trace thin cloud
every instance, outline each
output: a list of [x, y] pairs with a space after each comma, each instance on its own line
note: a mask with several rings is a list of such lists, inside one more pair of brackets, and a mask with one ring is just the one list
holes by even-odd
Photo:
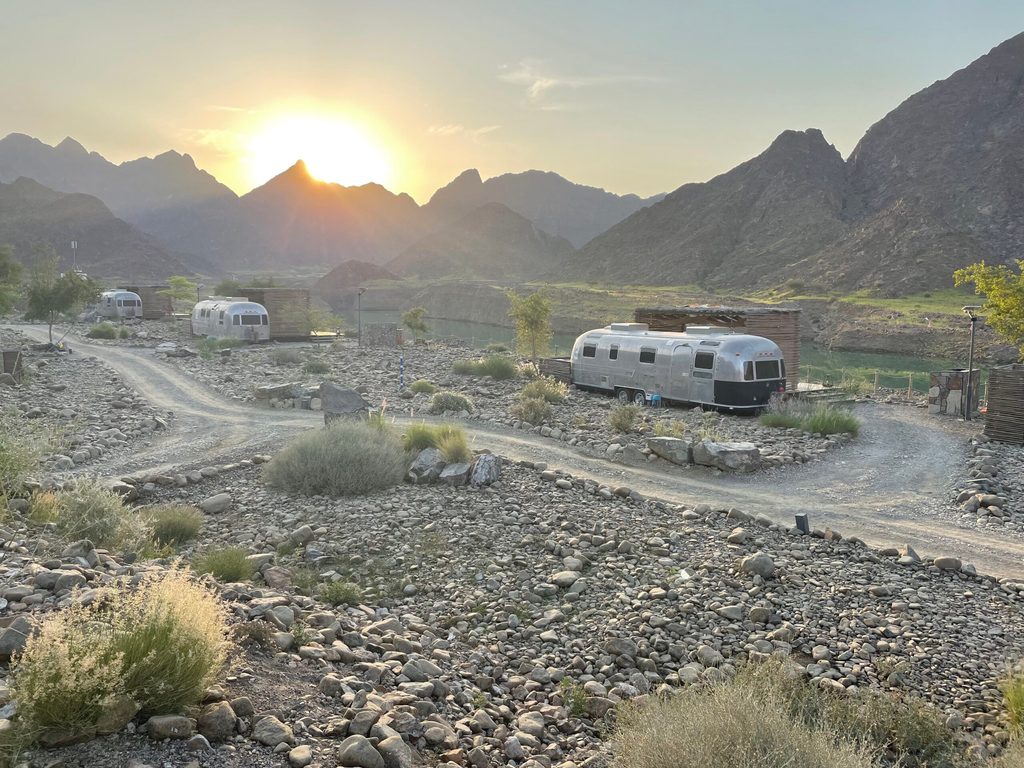
[[433, 125], [428, 127], [427, 132], [432, 135], [444, 137], [463, 136], [470, 138], [472, 140], [478, 140], [491, 133], [500, 129], [501, 125], [489, 125], [476, 128], [468, 128], [461, 124], [454, 124], [447, 124]]
[[561, 95], [570, 90], [576, 91], [584, 89], [623, 84], [646, 84], [663, 82], [662, 78], [647, 75], [627, 74], [615, 74], [591, 76], [560, 75], [552, 74], [543, 61], [535, 59], [525, 59], [514, 66], [506, 66], [498, 78], [504, 82], [525, 86], [526, 106], [543, 111], [563, 111], [580, 108], [580, 104], [567, 101]]
[[249, 108], [238, 107], [229, 105], [207, 105], [206, 110], [235, 113], [253, 114], [256, 111]]

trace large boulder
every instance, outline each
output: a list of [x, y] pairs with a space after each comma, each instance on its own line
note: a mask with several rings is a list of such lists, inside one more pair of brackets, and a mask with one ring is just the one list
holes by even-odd
[[693, 444], [693, 459], [694, 463], [719, 469], [724, 471], [743, 472], [751, 472], [757, 470], [761, 465], [761, 453], [755, 444], [747, 442], [718, 442], [705, 439]]
[[286, 399], [300, 396], [302, 385], [295, 382], [290, 383], [285, 383], [257, 386], [254, 393], [257, 400], [267, 400]]
[[429, 447], [421, 450], [409, 468], [409, 479], [416, 484], [423, 484], [432, 482], [438, 479], [445, 467], [445, 462], [437, 448]]
[[693, 449], [690, 441], [672, 437], [654, 437], [647, 440], [647, 446], [650, 451], [661, 458], [678, 465], [686, 465], [693, 462]]
[[446, 465], [438, 478], [441, 483], [453, 486], [462, 486], [467, 484], [469, 478], [471, 466], [469, 463], [454, 463]]
[[491, 454], [483, 454], [478, 456], [473, 466], [470, 478], [470, 483], [475, 486], [489, 485], [495, 482], [500, 478], [501, 470], [501, 461], [499, 457]]
[[369, 413], [369, 404], [358, 391], [330, 382], [321, 382], [319, 389], [319, 397], [325, 421], [328, 424], [339, 418], [361, 418]]

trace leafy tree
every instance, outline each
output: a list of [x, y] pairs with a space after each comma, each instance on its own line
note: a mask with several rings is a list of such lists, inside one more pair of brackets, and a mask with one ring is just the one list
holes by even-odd
[[159, 291], [159, 293], [170, 297], [173, 302], [179, 302], [185, 304], [194, 304], [198, 299], [198, 288], [195, 282], [184, 276], [173, 276], [168, 278], [168, 288]]
[[551, 318], [551, 301], [542, 289], [524, 297], [513, 291], [507, 291], [506, 294], [510, 302], [509, 317], [515, 322], [517, 347], [521, 354], [528, 355], [535, 364], [539, 356], [548, 352], [552, 337]]
[[401, 317], [401, 321], [404, 326], [413, 333], [415, 338], [429, 331], [429, 327], [424, 318], [427, 310], [423, 307], [414, 307], [405, 312]]
[[20, 280], [22, 269], [20, 264], [13, 259], [13, 248], [7, 246], [0, 246], [0, 315], [8, 313], [12, 308], [19, 294]]
[[959, 286], [973, 283], [977, 294], [985, 296], [984, 310], [986, 314], [986, 322], [1010, 343], [1024, 351], [1024, 260], [1017, 260], [1015, 268], [1005, 265], [988, 265], [983, 261], [955, 271], [953, 276], [955, 285]]
[[34, 264], [27, 291], [28, 305], [25, 317], [29, 320], [40, 320], [48, 323], [49, 343], [53, 342], [53, 324], [61, 315], [87, 303], [97, 300], [101, 291], [101, 285], [96, 280], [76, 271], [69, 271], [62, 274], [58, 272], [58, 257], [50, 248], [40, 253]]

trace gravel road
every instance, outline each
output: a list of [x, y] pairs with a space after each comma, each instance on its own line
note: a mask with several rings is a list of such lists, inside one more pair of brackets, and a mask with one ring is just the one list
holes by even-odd
[[[982, 531], [960, 525], [950, 507], [953, 484], [964, 472], [969, 427], [959, 422], [931, 417], [918, 408], [873, 404], [856, 407], [864, 426], [858, 439], [813, 464], [785, 466], [747, 476], [714, 475], [701, 467], [668, 474], [651, 467], [632, 467], [595, 458], [540, 436], [487, 423], [469, 422], [466, 426], [475, 444], [514, 459], [529, 459], [607, 484], [626, 485], [641, 493], [674, 502], [738, 508], [792, 525], [794, 513], [809, 513], [813, 528], [830, 528], [879, 546], [909, 543], [922, 555], [955, 554], [981, 571], [1002, 576], [1019, 576], [1024, 568], [1024, 539], [1011, 533]], [[75, 354], [91, 354], [119, 372], [144, 398], [175, 413], [175, 427], [131, 456], [91, 467], [110, 474], [228, 460], [279, 446], [291, 435], [323, 422], [320, 413], [289, 410], [265, 410], [229, 401], [156, 357], [152, 350], [104, 346], [72, 338]], [[19, 324], [11, 327], [44, 341], [45, 329]]]

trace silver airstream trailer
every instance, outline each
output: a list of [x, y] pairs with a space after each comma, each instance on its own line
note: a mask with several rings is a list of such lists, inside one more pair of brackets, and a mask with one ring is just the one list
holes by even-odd
[[140, 296], [136, 293], [122, 289], [113, 289], [101, 293], [99, 302], [96, 309], [96, 316], [104, 318], [121, 320], [126, 319], [141, 318], [143, 314], [142, 301]]
[[727, 409], [757, 410], [766, 406], [772, 395], [785, 390], [785, 366], [780, 348], [771, 340], [715, 327], [690, 327], [684, 333], [651, 331], [643, 323], [618, 323], [582, 334], [575, 340], [571, 356], [571, 378], [576, 387], [614, 393], [622, 403], [644, 404], [655, 399]]
[[269, 341], [270, 331], [268, 312], [263, 305], [249, 301], [243, 297], [211, 297], [196, 304], [191, 314], [192, 335], [219, 338], [235, 338], [251, 341]]

